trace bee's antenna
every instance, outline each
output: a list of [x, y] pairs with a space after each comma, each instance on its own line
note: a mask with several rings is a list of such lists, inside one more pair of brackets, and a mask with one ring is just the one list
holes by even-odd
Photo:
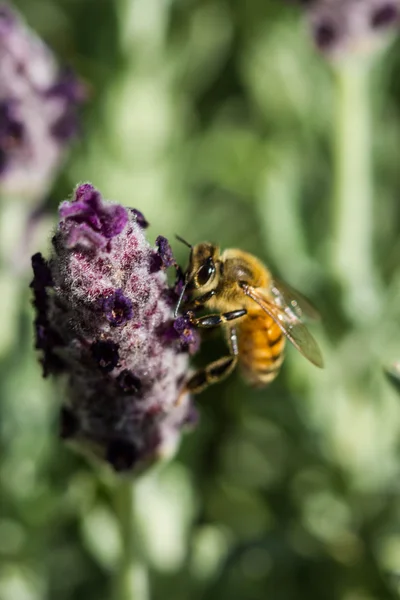
[[[188, 272], [186, 275], [184, 284], [177, 303], [174, 313], [174, 317], [176, 318], [183, 300], [186, 289], [188, 282]], [[186, 241], [186, 240], [179, 236], [180, 235], [175, 234], [176, 239], [188, 247], [191, 251], [192, 256], [193, 246]]]
[[179, 241], [184, 244], [191, 249], [194, 247], [181, 237], [179, 235], [175, 234], [176, 239]]
[[176, 318], [178, 314], [186, 289], [188, 281], [185, 281], [176, 306], [175, 309], [174, 314], [174, 318]]

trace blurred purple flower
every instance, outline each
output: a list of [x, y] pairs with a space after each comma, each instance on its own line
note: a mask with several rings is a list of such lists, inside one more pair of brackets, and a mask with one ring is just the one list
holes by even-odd
[[301, 4], [305, 8], [315, 45], [326, 56], [335, 60], [353, 54], [368, 54], [384, 43], [389, 33], [400, 25], [400, 0], [313, 0], [305, 1], [298, 0], [297, 4]]
[[65, 150], [70, 140], [77, 133], [78, 123], [76, 112], [77, 106], [84, 100], [85, 91], [82, 85], [70, 70], [60, 70], [51, 52], [8, 6], [0, 3], [0, 193], [36, 200], [43, 198], [52, 182], [62, 161]]
[[[188, 349], [196, 338], [189, 321], [174, 320], [171, 298], [175, 294], [168, 285], [165, 269], [152, 270], [155, 252], [145, 239], [141, 214], [112, 203], [103, 201], [98, 191], [88, 184], [77, 187], [72, 201], [60, 204], [60, 223], [53, 238], [53, 252], [47, 263], [39, 253], [32, 258], [34, 277], [32, 284], [36, 314], [36, 347], [40, 349], [44, 375], [64, 373], [67, 383], [66, 401], [61, 412], [60, 435], [88, 446], [118, 470], [128, 470], [153, 460], [176, 445], [185, 424], [194, 422], [191, 400], [182, 387], [188, 373]], [[167, 263], [175, 262], [166, 239], [157, 245]], [[164, 335], [167, 329], [175, 331], [173, 336]]]

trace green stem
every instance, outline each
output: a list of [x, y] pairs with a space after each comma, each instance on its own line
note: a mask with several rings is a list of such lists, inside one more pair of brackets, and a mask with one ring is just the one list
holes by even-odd
[[373, 262], [373, 194], [371, 146], [371, 115], [369, 77], [371, 68], [369, 62], [359, 61], [344, 61], [335, 68], [336, 84], [336, 119], [334, 125], [335, 182], [334, 189], [334, 236], [332, 248], [332, 265], [337, 277], [343, 288], [346, 310], [357, 320], [367, 320], [379, 310], [378, 302], [377, 285]]
[[122, 544], [122, 551], [120, 559], [120, 563], [115, 575], [113, 595], [113, 600], [148, 600], [149, 595], [148, 590], [147, 571], [140, 548], [140, 536], [137, 526], [137, 517], [135, 507], [135, 493], [134, 482], [127, 480], [123, 480], [118, 482], [114, 495], [114, 502], [116, 514], [119, 521]]

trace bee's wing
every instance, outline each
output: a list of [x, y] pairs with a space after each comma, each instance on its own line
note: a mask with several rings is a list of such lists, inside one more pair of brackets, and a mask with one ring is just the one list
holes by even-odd
[[295, 313], [290, 308], [287, 304], [279, 305], [271, 301], [264, 290], [247, 285], [243, 285], [243, 292], [252, 299], [274, 320], [291, 343], [311, 362], [318, 367], [323, 368], [323, 360], [321, 352], [315, 340], [311, 334]]
[[276, 303], [280, 306], [290, 309], [299, 319], [303, 319], [305, 317], [310, 320], [320, 320], [320, 315], [318, 311], [307, 298], [305, 298], [302, 294], [280, 279], [274, 278], [271, 284], [271, 293], [276, 299]]

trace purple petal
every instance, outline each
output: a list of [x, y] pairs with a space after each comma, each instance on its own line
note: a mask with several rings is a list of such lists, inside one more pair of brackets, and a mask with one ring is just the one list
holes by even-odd
[[86, 88], [80, 80], [76, 76], [74, 72], [71, 68], [65, 68], [60, 72], [58, 80], [47, 90], [46, 95], [48, 97], [57, 97], [65, 99], [70, 104], [75, 104], [83, 102], [87, 97], [87, 92]]
[[[102, 201], [100, 193], [90, 184], [83, 184], [77, 188], [74, 199], [70, 201], [63, 202], [60, 206], [59, 212], [61, 219], [72, 224], [69, 236], [69, 240], [70, 248], [80, 243], [80, 236], [83, 236], [85, 242], [92, 241], [94, 246], [101, 248], [105, 246], [107, 240], [119, 235], [123, 230], [128, 222], [128, 214], [125, 208], [117, 204], [107, 204]], [[92, 229], [93, 235], [89, 234], [89, 229]]]
[[371, 26], [375, 29], [379, 29], [391, 26], [398, 21], [399, 17], [399, 9], [397, 5], [393, 2], [388, 2], [375, 9], [371, 17]]
[[119, 358], [119, 353], [117, 344], [111, 341], [96, 341], [91, 346], [91, 352], [94, 359], [97, 363], [101, 371], [105, 373], [112, 371], [118, 364]]
[[164, 268], [168, 268], [176, 263], [171, 247], [167, 239], [162, 236], [158, 236], [156, 240], [156, 245], [158, 248], [158, 254], [160, 255]]
[[69, 108], [65, 113], [58, 118], [51, 126], [51, 133], [58, 141], [62, 142], [66, 142], [70, 140], [76, 136], [79, 130], [79, 120], [75, 111]]
[[130, 209], [133, 214], [134, 214], [136, 221], [141, 228], [146, 229], [149, 225], [148, 221], [146, 219], [142, 213], [139, 210], [135, 209]]
[[117, 289], [114, 294], [103, 299], [102, 304], [102, 309], [106, 318], [112, 326], [116, 327], [123, 325], [132, 318], [133, 314], [132, 301], [121, 292], [123, 290]]
[[173, 328], [177, 335], [181, 343], [182, 349], [191, 351], [189, 353], [193, 353], [197, 351], [200, 343], [198, 331], [196, 329], [191, 323], [189, 317], [186, 315], [178, 317], [173, 324]]

